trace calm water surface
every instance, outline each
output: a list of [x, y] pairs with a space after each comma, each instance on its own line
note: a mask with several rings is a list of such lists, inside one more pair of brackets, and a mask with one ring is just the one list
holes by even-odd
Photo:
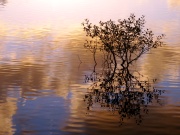
[[[180, 36], [180, 0], [174, 0], [104, 0], [41, 0], [0, 0], [0, 135], [53, 135], [55, 134], [60, 135], [73, 134], [90, 135], [101, 134], [105, 135], [116, 134], [137, 134], [180, 135]], [[86, 51], [83, 46], [86, 37], [81, 25], [82, 21], [87, 17], [91, 22], [96, 23], [101, 20], [105, 21], [110, 19], [115, 20], [127, 18], [132, 12], [137, 16], [145, 15], [147, 21], [146, 26], [152, 29], [155, 34], [163, 33], [166, 34], [165, 43], [167, 44], [161, 48], [154, 50], [150, 53], [142, 57], [137, 63], [137, 69], [148, 78], [155, 78], [158, 80], [155, 84], [156, 87], [166, 91], [161, 97], [161, 106], [155, 102], [148, 106], [149, 113], [143, 116], [141, 125], [137, 125], [133, 118], [125, 120], [124, 124], [119, 127], [119, 119], [116, 113], [96, 107], [88, 112], [83, 98], [89, 84], [84, 83], [84, 75], [92, 72], [94, 64], [90, 52]], [[100, 68], [101, 64], [96, 67]]]

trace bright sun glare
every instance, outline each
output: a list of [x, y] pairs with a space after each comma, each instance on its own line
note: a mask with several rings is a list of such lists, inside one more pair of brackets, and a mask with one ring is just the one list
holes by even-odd
[[[69, 5], [70, 4], [70, 5], [73, 4], [74, 5], [74, 4], [77, 4], [84, 1], [84, 0], [38, 0], [38, 1], [40, 1], [41, 3], [43, 3], [43, 4], [48, 4], [48, 5], [50, 4], [51, 5], [52, 4], [52, 5]], [[37, 0], [36, 0], [37, 1]]]

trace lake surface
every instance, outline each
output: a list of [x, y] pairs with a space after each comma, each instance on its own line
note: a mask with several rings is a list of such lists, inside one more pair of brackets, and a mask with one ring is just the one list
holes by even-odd
[[[87, 0], [6, 0], [0, 0], [0, 135], [76, 135], [92, 135], [101, 134], [105, 135], [116, 134], [169, 135], [180, 135], [180, 0]], [[92, 54], [84, 48], [84, 43], [86, 38], [81, 23], [87, 18], [93, 23], [97, 24], [100, 20], [105, 21], [111, 19], [115, 21], [129, 17], [130, 13], [134, 13], [138, 17], [145, 15], [146, 22], [145, 26], [151, 29], [156, 34], [164, 33], [166, 36], [164, 40], [165, 44], [163, 47], [156, 49], [145, 55], [137, 62], [137, 69], [145, 76], [151, 79], [156, 78], [157, 82], [154, 84], [157, 88], [165, 90], [165, 93], [160, 96], [161, 104], [154, 102], [148, 106], [149, 113], [142, 115], [142, 122], [138, 125], [134, 118], [126, 119], [120, 127], [119, 122], [119, 118], [117, 114], [111, 111], [97, 107], [87, 110], [87, 106], [83, 99], [86, 92], [90, 84], [84, 82], [84, 75], [92, 72], [94, 65]], [[96, 67], [101, 69], [101, 63]]]

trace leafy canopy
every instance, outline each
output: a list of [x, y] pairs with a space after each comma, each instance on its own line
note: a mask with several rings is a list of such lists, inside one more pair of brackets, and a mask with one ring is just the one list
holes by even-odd
[[[122, 59], [122, 60], [126, 60], [130, 65], [134, 60], [137, 60], [140, 56], [148, 51], [153, 48], [156, 48], [162, 45], [162, 41], [161, 40], [164, 35], [163, 34], [154, 38], [154, 35], [152, 31], [148, 29], [144, 29], [145, 20], [144, 16], [141, 17], [137, 19], [136, 18], [134, 14], [131, 14], [129, 18], [128, 19], [120, 20], [119, 19], [117, 23], [111, 20], [105, 22], [99, 21], [99, 26], [95, 25], [92, 25], [92, 22], [91, 24], [87, 18], [83, 24], [84, 28], [84, 30], [89, 37], [94, 38], [98, 38], [100, 42], [101, 43], [97, 42], [101, 45], [99, 48], [104, 51], [109, 52]], [[87, 43], [86, 46], [88, 48], [94, 48], [93, 44]], [[132, 57], [132, 53], [133, 55], [134, 53], [133, 58]]]

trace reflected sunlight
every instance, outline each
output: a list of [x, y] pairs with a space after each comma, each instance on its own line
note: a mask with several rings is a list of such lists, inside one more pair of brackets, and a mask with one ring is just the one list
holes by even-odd
[[[114, 134], [121, 133], [117, 130], [123, 130], [127, 128], [118, 128], [114, 126], [118, 121], [117, 117], [108, 110], [99, 109], [95, 104], [95, 109], [88, 112], [85, 102], [83, 101], [84, 95], [89, 87], [90, 83], [85, 83], [85, 75], [90, 73], [96, 67], [97, 71], [103, 65], [101, 53], [96, 55], [97, 67], [95, 64], [91, 52], [84, 48], [84, 44], [87, 38], [83, 30], [82, 23], [86, 17], [93, 23], [97, 23], [100, 21], [106, 21], [110, 19], [114, 21], [126, 18], [130, 13], [134, 13], [138, 17], [145, 15], [147, 29], [151, 27], [156, 36], [162, 33], [166, 34], [165, 40], [166, 45], [151, 52], [151, 54], [144, 55], [141, 60], [136, 63], [135, 67], [139, 72], [145, 76], [140, 79], [157, 79], [156, 85], [161, 86], [157, 83], [174, 80], [173, 86], [180, 87], [179, 83], [180, 73], [180, 37], [180, 25], [179, 21], [180, 15], [180, 0], [164, 0], [159, 1], [153, 0], [90, 0], [0, 0], [0, 120], [0, 134], [5, 133], [9, 135], [15, 133], [22, 132], [22, 134], [28, 134], [37, 129], [37, 134], [48, 130], [56, 134], [53, 130], [58, 134], [61, 126], [57, 125], [64, 123], [58, 119], [60, 116], [64, 117], [63, 109], [59, 110], [57, 104], [68, 108], [68, 118], [64, 118], [67, 122], [64, 130], [71, 131], [77, 130], [83, 134], [83, 132], [95, 132], [105, 128]], [[149, 115], [145, 123], [150, 119], [150, 124], [145, 125], [145, 128], [139, 128], [146, 130], [148, 128], [152, 130], [161, 125], [153, 124], [157, 121], [153, 121], [156, 117]], [[44, 119], [48, 120], [50, 126], [44, 126], [47, 130], [38, 129], [39, 126], [35, 127], [38, 120], [43, 122]], [[49, 96], [54, 96], [66, 100], [66, 104], [60, 100], [55, 101], [51, 104], [45, 99]], [[50, 112], [53, 112], [55, 118], [51, 122]], [[34, 101], [37, 98], [37, 106], [31, 106]], [[26, 102], [26, 108], [30, 107], [31, 111], [27, 110], [23, 110]], [[150, 113], [155, 112], [158, 110], [155, 106]], [[133, 132], [138, 129], [133, 128], [127, 132]], [[41, 113], [47, 115], [47, 118], [42, 118]], [[41, 112], [43, 107], [50, 110]], [[2, 7], [1, 3], [5, 1], [8, 1]], [[41, 105], [38, 99], [44, 99]], [[32, 115], [34, 121], [27, 117]], [[134, 120], [130, 119], [128, 124]], [[165, 117], [161, 117], [163, 122]], [[129, 130], [129, 125], [125, 125]], [[160, 130], [164, 128], [163, 124]], [[154, 134], [151, 131], [147, 133]], [[30, 113], [34, 110], [34, 114]], [[178, 124], [174, 127], [180, 126]], [[179, 111], [173, 111], [176, 113]]]
[[172, 8], [180, 7], [180, 0], [167, 0], [168, 6]]
[[[16, 103], [17, 99], [15, 98], [8, 98], [5, 100], [7, 101], [2, 103], [2, 101], [0, 98], [1, 103], [0, 101], [0, 121], [1, 119], [0, 124], [0, 134], [2, 133], [8, 135], [13, 135], [13, 128], [12, 130], [13, 125], [12, 118], [13, 116], [16, 112], [17, 108]], [[2, 95], [1, 91], [0, 92]]]
[[35, 0], [38, 2], [39, 1], [43, 3], [44, 4], [51, 5], [51, 4], [55, 6], [55, 5], [64, 4], [69, 4], [67, 5], [72, 4], [74, 5], [75, 4], [79, 4], [79, 2], [83, 2], [85, 0], [75, 0], [77, 1], [71, 0]]

